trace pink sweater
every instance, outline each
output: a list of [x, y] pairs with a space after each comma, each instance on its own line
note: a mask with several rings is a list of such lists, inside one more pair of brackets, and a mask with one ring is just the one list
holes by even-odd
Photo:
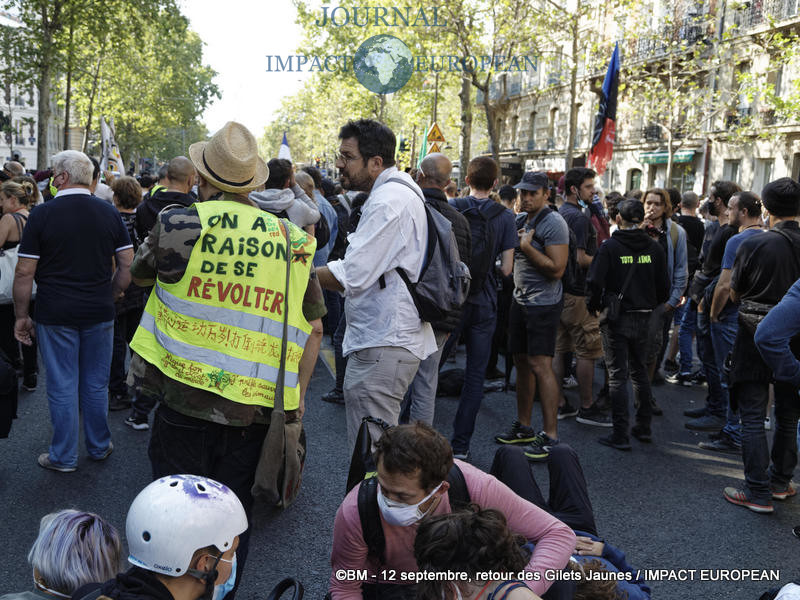
[[[526, 570], [540, 573], [539, 581], [526, 581], [533, 592], [541, 596], [552, 584], [544, 577], [544, 571], [551, 569], [563, 569], [575, 549], [576, 540], [573, 531], [566, 525], [538, 507], [518, 496], [500, 481], [469, 464], [457, 460], [466, 482], [471, 501], [484, 508], [498, 509], [505, 514], [510, 530], [537, 544]], [[357, 504], [358, 486], [345, 497], [336, 514], [331, 558], [332, 572], [329, 587], [333, 600], [362, 600], [361, 582], [340, 580], [335, 576], [338, 570], [366, 570], [376, 577], [369, 582], [403, 583], [400, 573], [418, 571], [413, 552], [417, 526], [403, 527], [389, 525], [381, 518], [386, 544], [385, 554], [386, 564], [382, 567], [366, 557], [368, 550], [363, 538]], [[432, 514], [445, 514], [451, 512], [448, 494], [446, 493]], [[396, 571], [396, 580], [388, 582], [381, 577], [380, 570]]]

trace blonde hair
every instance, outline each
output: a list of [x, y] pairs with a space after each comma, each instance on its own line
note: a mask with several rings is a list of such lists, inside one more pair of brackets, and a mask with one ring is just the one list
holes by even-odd
[[36, 203], [38, 195], [38, 189], [34, 183], [27, 178], [23, 177], [16, 177], [1, 184], [0, 189], [5, 195], [15, 197], [21, 206], [31, 206]]

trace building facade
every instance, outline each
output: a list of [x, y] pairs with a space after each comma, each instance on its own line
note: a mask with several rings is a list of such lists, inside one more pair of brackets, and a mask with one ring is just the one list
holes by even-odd
[[[621, 95], [617, 110], [617, 135], [612, 159], [601, 179], [604, 189], [622, 191], [652, 187], [671, 187], [704, 194], [715, 179], [730, 179], [759, 192], [765, 183], [781, 176], [800, 176], [800, 122], [787, 111], [782, 115], [773, 108], [792, 94], [800, 95], [794, 83], [800, 76], [798, 65], [779, 57], [766, 41], [777, 31], [796, 31], [800, 26], [800, 0], [761, 0], [735, 5], [686, 3], [668, 30], [663, 24], [667, 14], [675, 16], [677, 3], [645, 2], [639, 5], [649, 32], [643, 34], [640, 26], [626, 27], [637, 35], [626, 35], [625, 19], [599, 11], [586, 18], [585, 35], [604, 36], [607, 48], [619, 42], [623, 70], [620, 82], [643, 72], [665, 74], [672, 63], [667, 60], [676, 44], [703, 57], [696, 64], [714, 66], [697, 74], [697, 83], [683, 109], [674, 111], [671, 123], [646, 104], [654, 100]], [[559, 51], [533, 72], [498, 75], [489, 92], [489, 100], [496, 109], [500, 159], [505, 179], [513, 182], [525, 170], [543, 170], [555, 179], [565, 170], [570, 100], [570, 68]], [[585, 166], [591, 142], [605, 68], [587, 68], [583, 59], [577, 61], [576, 125], [572, 166]], [[763, 90], [773, 98], [772, 103], [758, 101]], [[670, 146], [672, 150], [671, 178], [666, 180]], [[714, 56], [724, 39], [725, 56]], [[704, 108], [712, 94], [715, 102], [713, 110]], [[590, 64], [606, 65], [609, 56]]]

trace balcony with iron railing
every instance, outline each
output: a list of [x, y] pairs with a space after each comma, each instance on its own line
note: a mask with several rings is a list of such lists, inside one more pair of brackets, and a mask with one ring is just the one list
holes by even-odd
[[621, 45], [625, 55], [625, 60], [634, 61], [652, 59], [667, 55], [673, 42], [680, 42], [683, 47], [687, 48], [692, 47], [706, 39], [706, 21], [702, 15], [688, 17], [682, 21], [674, 24], [661, 27], [644, 36], [629, 41]]
[[734, 11], [733, 16], [734, 24], [738, 27], [746, 29], [774, 21], [780, 21], [795, 17], [800, 16], [800, 0], [748, 0], [742, 7]]
[[739, 126], [747, 125], [751, 122], [752, 110], [750, 107], [740, 107], [733, 111], [728, 113], [725, 117], [725, 125], [726, 129]]

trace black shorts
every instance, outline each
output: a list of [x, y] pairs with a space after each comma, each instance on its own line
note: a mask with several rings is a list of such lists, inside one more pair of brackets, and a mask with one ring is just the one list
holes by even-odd
[[512, 302], [509, 319], [508, 338], [508, 349], [511, 354], [526, 354], [530, 356], [554, 356], [555, 352], [557, 332], [563, 305], [563, 300], [554, 305], [536, 306], [522, 306], [515, 301]]

